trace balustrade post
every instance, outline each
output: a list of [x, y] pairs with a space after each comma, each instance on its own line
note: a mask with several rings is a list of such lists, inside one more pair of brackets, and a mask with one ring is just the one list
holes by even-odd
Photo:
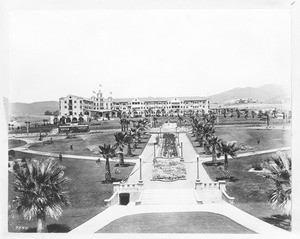
[[197, 156], [197, 177], [196, 182], [200, 182], [199, 173], [199, 156]]
[[154, 142], [154, 160], [156, 157], [156, 144]]
[[181, 140], [181, 158], [183, 158], [183, 142]]
[[138, 183], [141, 184], [143, 183], [142, 176], [142, 158], [141, 157], [139, 158], [140, 162], [140, 178]]

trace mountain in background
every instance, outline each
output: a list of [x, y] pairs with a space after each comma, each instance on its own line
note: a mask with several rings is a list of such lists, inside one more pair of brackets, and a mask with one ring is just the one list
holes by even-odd
[[52, 112], [53, 112], [59, 109], [59, 102], [57, 101], [40, 101], [42, 102], [26, 103], [9, 103], [9, 114], [16, 115], [23, 115], [27, 114], [30, 115], [43, 114], [48, 110]]
[[[264, 85], [260, 87], [255, 88], [251, 87], [241, 88], [235, 88], [231, 90], [226, 91], [222, 93], [216, 94], [209, 97], [211, 103], [216, 103], [223, 104], [227, 101], [238, 99], [250, 99], [257, 100], [263, 103], [272, 103], [276, 102], [285, 101], [291, 98], [290, 95], [285, 88], [279, 85], [267, 84], [269, 85]], [[37, 114], [42, 115], [48, 110], [53, 112], [59, 109], [59, 101], [42, 101], [44, 102], [24, 103], [8, 103], [9, 114], [18, 115], [28, 115]]]
[[264, 85], [260, 87], [255, 88], [251, 87], [240, 88], [236, 88], [218, 94], [212, 95], [209, 98], [211, 103], [217, 103], [222, 104], [226, 102], [227, 101], [238, 99], [250, 99], [257, 100], [260, 102], [265, 103], [269, 103], [277, 101], [280, 101], [281, 99], [290, 98], [290, 95], [284, 87], [280, 85], [268, 84], [269, 85]]

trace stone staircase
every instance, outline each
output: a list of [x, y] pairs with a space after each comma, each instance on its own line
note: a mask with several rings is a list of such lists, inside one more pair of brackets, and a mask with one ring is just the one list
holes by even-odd
[[195, 190], [193, 189], [159, 189], [155, 190], [144, 190], [142, 196], [141, 205], [161, 205], [180, 204], [197, 204], [195, 196]]

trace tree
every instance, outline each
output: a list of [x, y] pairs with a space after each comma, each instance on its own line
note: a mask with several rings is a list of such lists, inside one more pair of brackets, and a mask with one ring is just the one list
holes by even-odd
[[182, 125], [183, 118], [178, 114], [177, 113], [177, 118], [180, 124], [180, 128]]
[[116, 142], [116, 146], [117, 148], [118, 146], [120, 151], [118, 152], [119, 156], [119, 161], [120, 159], [119, 164], [120, 166], [124, 166], [124, 153], [123, 153], [125, 142], [126, 144], [126, 133], [120, 132], [118, 132], [114, 134]]
[[222, 113], [224, 118], [226, 118], [226, 109], [222, 109]]
[[247, 109], [244, 111], [245, 115], [245, 116], [246, 121], [249, 115], [249, 111]]
[[53, 115], [53, 113], [51, 111], [47, 110], [46, 110], [44, 114], [45, 115]]
[[224, 170], [228, 171], [228, 156], [232, 156], [230, 157], [234, 158], [236, 157], [236, 153], [239, 149], [240, 148], [236, 146], [236, 142], [235, 141], [229, 142], [225, 141], [221, 141], [221, 143], [219, 149], [219, 153], [223, 155], [224, 155]]
[[215, 165], [217, 161], [217, 154], [221, 153], [219, 151], [221, 147], [221, 144], [222, 140], [216, 136], [210, 136], [212, 137], [208, 137], [205, 141], [205, 143], [210, 150], [210, 151], [212, 155], [212, 161]]
[[268, 112], [265, 113], [267, 126], [268, 128], [270, 124], [270, 117]]
[[62, 207], [70, 205], [69, 197], [65, 191], [63, 191], [63, 186], [68, 180], [64, 175], [65, 167], [58, 164], [52, 158], [42, 161], [34, 160], [26, 161], [19, 167], [15, 167], [12, 172], [15, 178], [13, 188], [19, 195], [14, 198], [12, 202], [13, 212], [23, 216], [25, 220], [30, 220], [35, 217], [37, 220], [37, 232], [47, 232], [46, 221], [46, 216], [49, 216], [57, 220], [62, 214]]
[[291, 183], [292, 175], [291, 168], [292, 170], [291, 163], [291, 158], [287, 154], [282, 152], [278, 152], [278, 153], [271, 158], [272, 159], [267, 160], [267, 164], [263, 176], [265, 180], [269, 180], [275, 184], [275, 188], [270, 195], [268, 201], [273, 205], [285, 209], [285, 214], [290, 215], [291, 211], [291, 200], [292, 196], [291, 191]]
[[8, 151], [9, 160], [13, 160], [15, 157], [15, 151], [12, 149]]
[[277, 109], [274, 109], [272, 112], [273, 118], [277, 118]]
[[129, 156], [132, 156], [131, 145], [131, 144], [135, 142], [135, 137], [134, 132], [132, 132], [131, 130], [127, 132], [125, 136], [125, 144], [127, 144], [127, 154], [125, 155]]
[[263, 115], [263, 111], [261, 110], [259, 110], [258, 114], [258, 118], [261, 118]]
[[104, 144], [103, 146], [99, 146], [100, 152], [105, 159], [106, 160], [105, 171], [105, 181], [106, 183], [110, 183], [112, 181], [110, 169], [110, 164], [109, 159], [114, 157], [115, 155], [115, 151], [116, 147], [109, 144], [108, 145]]
[[240, 118], [240, 111], [241, 110], [237, 109], [236, 108], [237, 118]]
[[251, 112], [252, 116], [253, 119], [255, 116], [255, 111], [252, 110]]

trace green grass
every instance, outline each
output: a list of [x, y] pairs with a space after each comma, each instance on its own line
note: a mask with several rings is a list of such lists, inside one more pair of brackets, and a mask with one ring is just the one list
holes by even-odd
[[[227, 192], [230, 196], [235, 197], [235, 206], [245, 211], [250, 214], [266, 221], [274, 215], [283, 213], [282, 210], [277, 208], [273, 209], [269, 203], [267, 203], [269, 195], [275, 187], [273, 183], [267, 180], [264, 180], [262, 176], [256, 173], [248, 172], [249, 169], [251, 169], [253, 164], [263, 163], [266, 159], [270, 158], [272, 154], [265, 154], [261, 155], [257, 155], [234, 159], [229, 159], [229, 172], [232, 180], [226, 183]], [[206, 166], [204, 162], [204, 167], [206, 171], [212, 180], [216, 181], [218, 179], [223, 177], [223, 175], [216, 166]], [[280, 227], [286, 229], [285, 225]]]
[[[285, 131], [278, 129], [267, 130], [265, 129], [258, 129], [240, 128], [224, 127], [216, 128], [216, 135], [221, 138], [227, 141], [234, 141], [232, 140], [238, 141], [238, 144], [242, 144], [246, 146], [251, 146], [255, 150], [264, 150], [268, 149], [279, 148], [287, 146], [291, 146], [291, 130], [285, 130]], [[258, 144], [258, 140], [261, 142]]]
[[[229, 114], [225, 119], [223, 115], [219, 115], [219, 124], [221, 125], [225, 125], [244, 124], [249, 124], [266, 126], [266, 121], [265, 117], [263, 118], [258, 118], [256, 115], [253, 119], [250, 113], [249, 116], [247, 119], [243, 116], [245, 115], [243, 113], [240, 118], [237, 118], [236, 114], [233, 115], [235, 116], [231, 118]], [[271, 127], [273, 125], [284, 124], [284, 120], [281, 118], [275, 118], [271, 117], [270, 119], [270, 123]]]
[[87, 124], [90, 126], [90, 130], [103, 130], [116, 129], [121, 129], [121, 126], [119, 122], [119, 119], [113, 119], [115, 120], [93, 121]]
[[[70, 195], [71, 207], [64, 209], [62, 217], [57, 221], [53, 219], [47, 218], [47, 225], [58, 224], [61, 226], [72, 229], [78, 226], [102, 211], [106, 208], [104, 203], [104, 199], [108, 199], [112, 194], [112, 184], [108, 184], [102, 183], [105, 179], [104, 171], [105, 163], [103, 163], [99, 166], [96, 166], [94, 161], [68, 159], [64, 158], [62, 165], [66, 166], [66, 176], [71, 180], [66, 184], [66, 188]], [[19, 227], [27, 227], [29, 231], [36, 226], [36, 220], [29, 222], [17, 217], [13, 219], [9, 211], [9, 217], [8, 219], [9, 223], [8, 227], [10, 232], [20, 232]], [[120, 181], [128, 178], [135, 164], [130, 163], [128, 167], [119, 168], [120, 173], [116, 174], [115, 169], [115, 162], [111, 162], [111, 173], [115, 181]], [[9, 177], [9, 203], [16, 193], [13, 191], [12, 186], [14, 179], [13, 175], [10, 172]], [[37, 158], [32, 155], [25, 153], [16, 152], [16, 157]], [[42, 159], [47, 157], [38, 156], [38, 158]]]
[[107, 225], [98, 231], [100, 233], [244, 233], [246, 234], [255, 233], [232, 220], [222, 215], [208, 212], [177, 212], [175, 213], [149, 213], [126, 216], [116, 220]]
[[23, 146], [27, 144], [25, 141], [17, 139], [9, 139], [8, 142], [8, 148], [10, 149]]
[[[34, 150], [53, 153], [72, 154], [88, 156], [95, 156], [100, 155], [88, 150], [88, 147], [93, 146], [97, 147], [97, 150], [99, 145], [108, 144], [112, 145], [116, 143], [115, 141], [114, 132], [104, 132], [97, 134], [87, 134], [82, 137], [78, 136], [75, 138], [57, 140], [53, 140], [53, 143], [47, 145], [40, 143], [34, 144], [29, 147], [29, 149]], [[132, 150], [133, 156], [140, 155], [144, 149], [150, 137], [149, 135], [143, 135], [142, 142], [138, 144], [138, 147], [134, 150]], [[127, 153], [127, 146], [125, 146], [124, 152]], [[71, 144], [73, 146], [73, 150], [70, 149]], [[133, 145], [130, 146], [133, 147]]]
[[[291, 130], [285, 130], [285, 131], [277, 129], [268, 130], [262, 129], [254, 129], [242, 127], [216, 127], [215, 131], [215, 135], [224, 140], [229, 141], [237, 141], [237, 145], [242, 145], [252, 147], [254, 151], [260, 150], [264, 150], [289, 146], [291, 146]], [[203, 147], [199, 147], [199, 142], [195, 141], [195, 137], [193, 137], [189, 133], [188, 136], [198, 154], [203, 154], [204, 152]], [[246, 152], [250, 150], [241, 150], [237, 152], [239, 153]], [[257, 141], [260, 140], [260, 143]]]

